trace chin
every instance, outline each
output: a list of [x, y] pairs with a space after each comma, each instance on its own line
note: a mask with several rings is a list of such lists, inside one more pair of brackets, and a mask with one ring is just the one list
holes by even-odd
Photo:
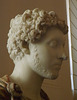
[[58, 78], [58, 75], [53, 75], [55, 76], [51, 76], [51, 80], [54, 80]]
[[53, 80], [57, 79], [59, 75], [57, 74], [55, 75], [44, 76], [44, 78], [48, 79]]
[[51, 75], [49, 78], [49, 79], [54, 80], [58, 78], [59, 74], [55, 74], [57, 75]]

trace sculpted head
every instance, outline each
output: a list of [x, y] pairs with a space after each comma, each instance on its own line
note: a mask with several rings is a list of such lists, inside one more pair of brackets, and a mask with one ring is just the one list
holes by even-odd
[[[26, 10], [22, 15], [18, 15], [14, 18], [11, 20], [10, 25], [10, 29], [8, 35], [8, 39], [7, 44], [8, 52], [10, 55], [10, 57], [14, 62], [15, 63], [23, 59], [23, 61], [26, 57], [27, 61], [27, 62], [32, 69], [33, 70], [37, 73], [43, 77], [48, 78], [54, 79], [57, 78], [59, 70], [61, 66], [63, 60], [67, 58], [66, 57], [64, 51], [64, 34], [66, 34], [68, 30], [67, 31], [67, 26], [64, 21], [60, 20], [54, 11], [46, 12], [48, 11], [41, 10], [37, 8], [38, 9], [30, 10]], [[25, 62], [26, 64], [26, 61]]]

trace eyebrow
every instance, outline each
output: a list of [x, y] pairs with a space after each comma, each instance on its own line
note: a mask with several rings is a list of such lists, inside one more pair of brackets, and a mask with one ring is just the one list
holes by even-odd
[[[53, 38], [49, 40], [48, 39], [47, 44], [53, 41], [57, 41], [58, 43], [57, 38]], [[65, 40], [64, 38], [63, 45], [65, 45], [66, 38]], [[60, 40], [60, 39], [59, 38], [59, 40]]]

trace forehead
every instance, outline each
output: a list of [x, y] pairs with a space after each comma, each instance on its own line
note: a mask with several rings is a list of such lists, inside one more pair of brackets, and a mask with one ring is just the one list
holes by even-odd
[[55, 40], [53, 39], [64, 41], [65, 39], [65, 35], [64, 34], [60, 29], [56, 28], [52, 28], [48, 30], [43, 39], [44, 43], [45, 42], [49, 40]]

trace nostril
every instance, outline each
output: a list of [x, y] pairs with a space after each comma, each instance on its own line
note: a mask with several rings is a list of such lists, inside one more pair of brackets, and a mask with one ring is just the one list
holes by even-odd
[[64, 54], [62, 56], [63, 60], [67, 60], [68, 57]]
[[64, 53], [62, 56], [58, 56], [58, 59], [65, 60], [69, 59], [68, 58]]
[[67, 60], [67, 57], [64, 57], [63, 60]]

